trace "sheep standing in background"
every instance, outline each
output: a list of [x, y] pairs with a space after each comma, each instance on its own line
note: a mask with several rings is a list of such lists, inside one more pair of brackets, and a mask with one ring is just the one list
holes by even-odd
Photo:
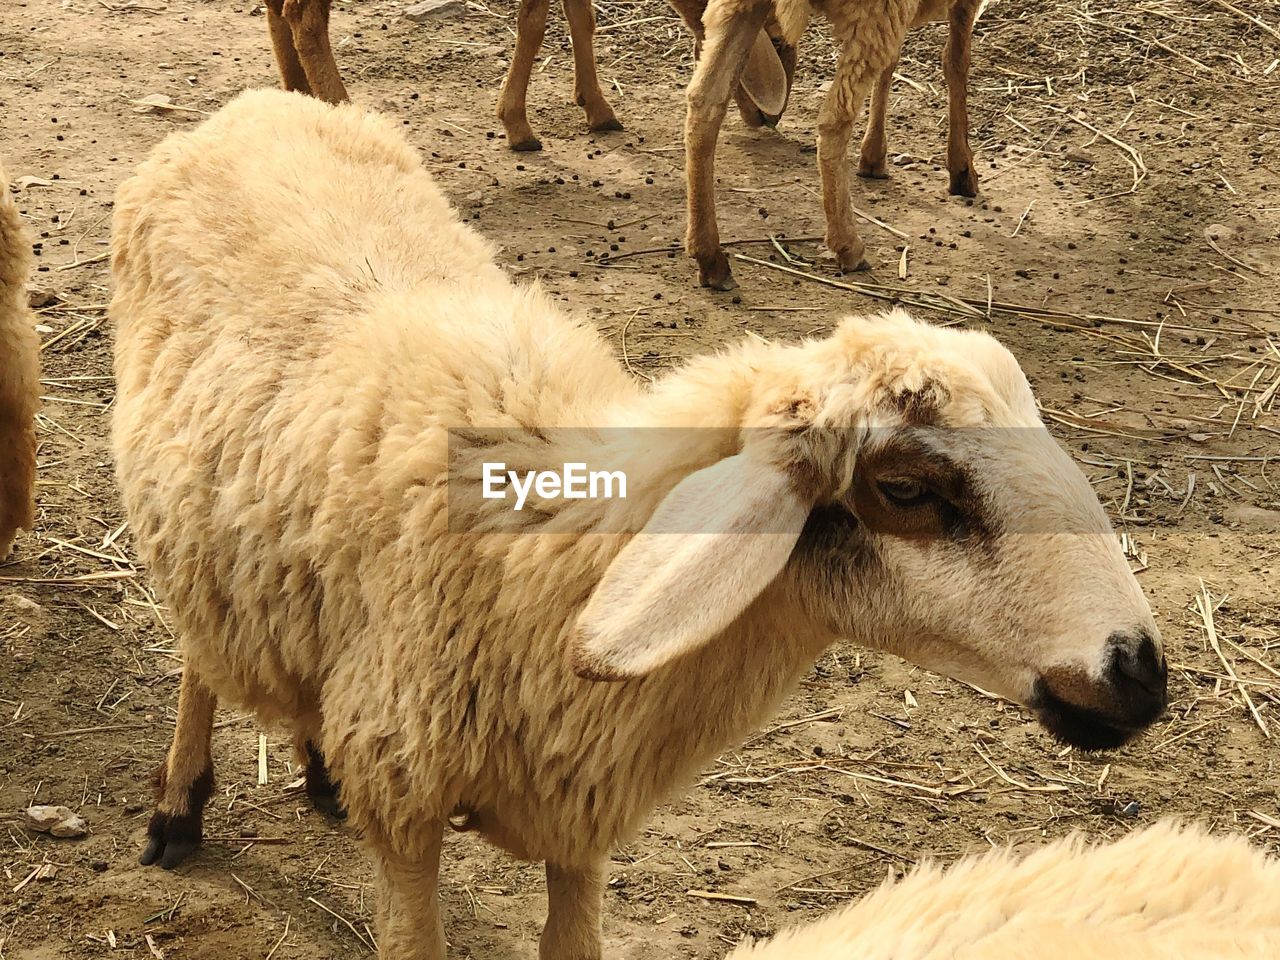
[[7, 176], [0, 166], [0, 560], [6, 558], [18, 529], [32, 529], [34, 521], [34, 486], [36, 463], [36, 444], [34, 420], [39, 398], [39, 345], [25, 287], [31, 268], [31, 242], [9, 190]]
[[[267, 0], [267, 19], [282, 83], [285, 90], [310, 94], [335, 105], [349, 98], [332, 52], [328, 31], [331, 0]], [[527, 119], [527, 94], [533, 66], [544, 38], [550, 0], [520, 0], [517, 18], [516, 44], [497, 105], [497, 114], [506, 131], [509, 148], [518, 151], [538, 151], [542, 145]], [[772, 42], [762, 30], [735, 94], [743, 117], [749, 125], [775, 124], [784, 109], [795, 62], [795, 46]], [[586, 113], [589, 129], [596, 133], [623, 129], [599, 84], [594, 46], [595, 16], [591, 0], [562, 0], [569, 27], [574, 63], [574, 100]], [[701, 34], [700, 19], [706, 0], [669, 0], [698, 38]]]
[[[634, 835], [656, 804], [768, 717], [824, 648], [840, 636], [888, 650], [1026, 703], [1059, 738], [1086, 748], [1117, 746], [1153, 722], [1165, 707], [1166, 671], [1157, 626], [1089, 482], [1045, 430], [1018, 362], [989, 335], [923, 325], [902, 313], [844, 321], [826, 338], [787, 346], [752, 339], [642, 386], [628, 376], [597, 331], [569, 319], [540, 290], [517, 288], [494, 263], [492, 247], [459, 221], [397, 126], [377, 116], [282, 92], [245, 93], [192, 132], [171, 135], [117, 192], [112, 236], [117, 397], [112, 424], [117, 473], [137, 548], [175, 618], [185, 657], [175, 732], [143, 861], [176, 865], [200, 842], [202, 807], [212, 791], [211, 730], [217, 696], [233, 699], [317, 746], [378, 869], [381, 956], [438, 960], [444, 953], [436, 880], [444, 826], [451, 816], [517, 857], [546, 861], [549, 913], [541, 942], [542, 960], [599, 960], [602, 876], [610, 849]], [[541, 492], [523, 511], [479, 493], [486, 463], [527, 472], [580, 462], [623, 470], [629, 487], [623, 499], [558, 499]]]
[[1241, 837], [1211, 836], [1202, 829], [1163, 821], [1108, 844], [1088, 845], [1078, 837], [1058, 841], [1019, 857], [1006, 850], [963, 858], [947, 868], [920, 866], [899, 882], [888, 881], [856, 903], [810, 924], [785, 930], [767, 942], [739, 947], [728, 960], [1021, 960], [1033, 956], [1041, 960], [1273, 960], [1280, 955], [1280, 863]]
[[[949, 26], [948, 38], [943, 51], [943, 66], [948, 95], [947, 167], [950, 179], [949, 192], [953, 195], [972, 197], [977, 196], [978, 184], [969, 137], [967, 98], [971, 40], [974, 26], [985, 4], [985, 0], [921, 0], [912, 27], [945, 19]], [[874, 81], [867, 125], [861, 147], [859, 176], [878, 179], [887, 177], [887, 140], [885, 131], [889, 94], [898, 60], [896, 56]]]
[[966, 95], [969, 39], [979, 5], [978, 0], [792, 0], [709, 0], [703, 19], [705, 45], [689, 86], [685, 135], [688, 221], [685, 250], [697, 261], [701, 285], [727, 291], [737, 287], [720, 241], [715, 208], [715, 149], [728, 102], [755, 47], [757, 35], [768, 21], [778, 24], [781, 43], [795, 45], [814, 10], [824, 17], [843, 48], [830, 89], [819, 113], [818, 157], [826, 223], [826, 242], [843, 270], [866, 269], [865, 246], [853, 223], [847, 150], [854, 125], [870, 92], [876, 92], [859, 172], [874, 176], [884, 172], [884, 123], [889, 85], [906, 32], [914, 24], [937, 18], [945, 11], [952, 25], [945, 61], [950, 100], [950, 126], [948, 159], [953, 191], [977, 191], [967, 139]]

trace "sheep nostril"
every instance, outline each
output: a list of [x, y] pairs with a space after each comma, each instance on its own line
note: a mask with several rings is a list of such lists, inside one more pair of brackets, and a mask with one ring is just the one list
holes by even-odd
[[1167, 688], [1167, 667], [1165, 659], [1158, 651], [1149, 634], [1144, 630], [1139, 632], [1136, 639], [1133, 634], [1115, 633], [1109, 639], [1114, 651], [1114, 670], [1125, 685], [1135, 685], [1151, 697], [1163, 701]]

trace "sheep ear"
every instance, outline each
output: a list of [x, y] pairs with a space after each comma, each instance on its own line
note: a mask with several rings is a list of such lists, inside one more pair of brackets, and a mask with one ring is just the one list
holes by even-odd
[[739, 616], [784, 568], [804, 525], [809, 510], [785, 472], [741, 453], [690, 475], [668, 493], [647, 523], [610, 564], [577, 621], [572, 640], [575, 673], [589, 680], [622, 680], [644, 676], [677, 657], [709, 641]]
[[743, 89], [763, 114], [775, 117], [780, 116], [785, 110], [788, 90], [786, 73], [780, 58], [767, 32], [763, 29], [758, 32], [740, 81]]

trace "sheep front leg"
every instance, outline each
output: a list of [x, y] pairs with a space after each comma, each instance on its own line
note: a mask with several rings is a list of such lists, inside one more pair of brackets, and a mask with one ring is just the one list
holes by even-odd
[[574, 82], [575, 102], [585, 110], [590, 130], [594, 132], [619, 131], [623, 128], [603, 94], [599, 84], [593, 39], [595, 25], [594, 12], [591, 0], [563, 0], [563, 6], [569, 25], [574, 63]]
[[165, 869], [176, 867], [201, 844], [203, 832], [203, 810], [212, 794], [214, 785], [211, 747], [213, 719], [217, 699], [188, 664], [184, 670], [180, 686], [177, 721], [173, 740], [165, 763], [156, 771], [157, 807], [148, 827], [148, 842], [139, 860], [142, 865], [158, 864]]
[[516, 151], [535, 151], [542, 149], [542, 143], [534, 134], [527, 118], [527, 91], [533, 64], [543, 41], [550, 0], [521, 0], [518, 13], [516, 45], [505, 82], [499, 95], [497, 114], [506, 131], [509, 148]]
[[887, 111], [893, 76], [898, 61], [896, 59], [877, 77], [872, 95], [868, 122], [862, 143], [858, 173], [861, 177], [873, 179], [887, 179], [887, 137], [886, 133]]
[[374, 842], [374, 855], [378, 900], [377, 909], [379, 957], [383, 960], [445, 960], [446, 945], [439, 905], [438, 876], [443, 829], [443, 823], [437, 823], [425, 831], [423, 846], [411, 858], [393, 849], [385, 842]]
[[764, 4], [757, 3], [728, 13], [718, 10], [712, 22], [705, 22], [705, 43], [687, 93], [686, 144], [687, 211], [686, 251], [698, 264], [701, 285], [724, 291], [736, 288], [727, 257], [720, 246], [715, 207], [715, 179], [714, 162], [717, 140], [730, 97], [738, 84], [756, 35], [763, 25], [767, 8]]
[[949, 35], [944, 51], [944, 74], [948, 88], [949, 116], [947, 159], [950, 181], [949, 192], [953, 195], [972, 197], [977, 196], [978, 184], [969, 138], [967, 110], [967, 88], [970, 65], [970, 49], [972, 33], [979, 6], [979, 0], [957, 0], [949, 10]]
[[349, 99], [333, 55], [329, 37], [330, 0], [284, 0], [282, 15], [291, 28], [294, 50], [307, 78], [311, 93], [319, 99], [334, 104], [345, 102]]
[[[855, 118], [866, 100], [871, 79], [883, 75], [887, 64], [883, 62], [870, 62], [862, 43], [847, 43], [838, 65], [832, 86], [820, 110], [819, 123], [818, 156], [826, 222], [826, 242], [843, 271], [867, 270], [869, 266], [864, 257], [865, 245], [854, 226], [847, 160], [847, 150]], [[893, 59], [900, 48], [900, 36], [897, 43], [890, 41], [880, 45], [878, 49], [893, 50]]]
[[313, 93], [294, 45], [292, 29], [283, 16], [284, 0], [267, 0], [267, 19], [274, 52], [283, 87], [287, 91], [294, 91], [309, 95]]
[[546, 868], [548, 899], [548, 918], [541, 937], [539, 960], [601, 960], [602, 950], [600, 914], [603, 888], [602, 868], [598, 864], [585, 869], [560, 867], [548, 861]]

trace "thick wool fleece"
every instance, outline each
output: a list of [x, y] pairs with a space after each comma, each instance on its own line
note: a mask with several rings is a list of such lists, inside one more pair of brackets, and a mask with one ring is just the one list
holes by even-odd
[[1238, 836], [1211, 836], [1200, 828], [1164, 822], [1137, 831], [1113, 843], [1088, 845], [1079, 837], [1058, 841], [1023, 856], [1004, 851], [963, 858], [945, 870], [931, 865], [920, 867], [899, 882], [889, 882], [851, 906], [807, 926], [788, 929], [766, 943], [741, 946], [729, 960], [1024, 960], [1029, 956], [1047, 960], [1271, 960], [1280, 955], [1280, 863]]

